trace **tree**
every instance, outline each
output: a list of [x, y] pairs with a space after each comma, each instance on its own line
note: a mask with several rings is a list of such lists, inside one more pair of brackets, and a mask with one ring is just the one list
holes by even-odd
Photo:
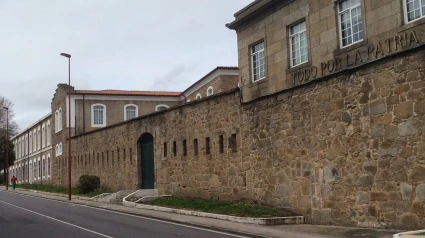
[[3, 137], [0, 137], [0, 170], [2, 170], [5, 168], [6, 154], [6, 142], [10, 143], [9, 144], [8, 151], [8, 163], [9, 167], [14, 164], [15, 160], [14, 146], [12, 142], [13, 141], [7, 140], [5, 136], [1, 136]]
[[[14, 136], [18, 133], [19, 128], [15, 121], [14, 122], [14, 117], [15, 115], [13, 109], [13, 103], [9, 100], [6, 98], [2, 96], [0, 96], [0, 136], [2, 136], [6, 137], [7, 133], [6, 128], [7, 130], [7, 118], [9, 123], [8, 127], [9, 131], [9, 138], [13, 137]], [[8, 107], [8, 110], [3, 109], [5, 108], [3, 107]], [[8, 115], [7, 116], [7, 111], [8, 111]]]

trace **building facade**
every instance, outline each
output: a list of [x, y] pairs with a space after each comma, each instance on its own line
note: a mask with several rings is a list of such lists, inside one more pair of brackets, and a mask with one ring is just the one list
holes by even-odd
[[[307, 221], [316, 224], [324, 224], [405, 229], [419, 229], [425, 225], [425, 168], [424, 163], [425, 146], [425, 4], [418, 0], [257, 0], [235, 14], [235, 20], [227, 26], [237, 32], [239, 76], [215, 76], [227, 82], [222, 83], [201, 79], [195, 89], [190, 87], [180, 95], [181, 104], [167, 109], [110, 125], [99, 128], [80, 129], [72, 139], [72, 184], [76, 184], [79, 177], [84, 174], [99, 175], [102, 184], [115, 190], [157, 188], [160, 193], [223, 200], [248, 201], [288, 209], [305, 216]], [[56, 184], [67, 185], [67, 159], [65, 154], [52, 161], [52, 181]], [[66, 106], [66, 88], [58, 88], [52, 103], [52, 112]], [[53, 145], [66, 141], [66, 134], [52, 134]], [[117, 115], [123, 116], [125, 103], [121, 103]], [[213, 85], [224, 85], [222, 92]]]

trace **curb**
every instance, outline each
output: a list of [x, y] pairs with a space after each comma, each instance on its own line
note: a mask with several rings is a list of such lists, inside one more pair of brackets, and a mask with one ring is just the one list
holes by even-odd
[[304, 224], [304, 216], [279, 217], [263, 218], [250, 218], [224, 215], [209, 213], [193, 211], [164, 207], [147, 205], [139, 204], [134, 204], [136, 205], [131, 207], [134, 207], [140, 209], [152, 210], [166, 212], [175, 213], [185, 215], [196, 216], [200, 217], [213, 218], [222, 220], [226, 220], [241, 223], [261, 225], [276, 225], [299, 224]]
[[[26, 191], [36, 193], [48, 195], [55, 196], [63, 197], [67, 198], [69, 196], [65, 194], [56, 193], [52, 193], [41, 191], [28, 189], [16, 188], [16, 190], [21, 191]], [[90, 201], [92, 201], [92, 198], [80, 196], [76, 196], [72, 195], [71, 198], [74, 199]]]
[[423, 237], [423, 235], [419, 236], [419, 234], [421, 234], [425, 233], [425, 230], [416, 230], [417, 231], [400, 232], [402, 233], [395, 234], [394, 233], [393, 238], [410, 238], [419, 237]]

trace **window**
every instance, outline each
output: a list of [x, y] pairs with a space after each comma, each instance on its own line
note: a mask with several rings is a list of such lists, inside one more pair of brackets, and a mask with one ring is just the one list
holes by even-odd
[[251, 49], [252, 72], [254, 82], [265, 78], [266, 77], [265, 70], [265, 66], [264, 47], [264, 42], [260, 42], [260, 43], [253, 45]]
[[406, 22], [410, 22], [424, 17], [425, 15], [425, 0], [405, 0], [405, 13]]
[[202, 98], [201, 94], [199, 92], [196, 96], [196, 100], [198, 100]]
[[341, 43], [342, 47], [346, 47], [355, 43], [363, 40], [362, 17], [360, 2], [360, 0], [346, 0], [338, 2], [339, 10], [339, 15], [340, 33]]
[[30, 132], [29, 139], [29, 152], [31, 155], [32, 151], [32, 132]]
[[42, 125], [42, 129], [41, 138], [42, 138], [41, 143], [41, 147], [44, 148], [46, 144], [46, 133], [45, 128], [46, 130], [45, 124]]
[[92, 106], [92, 127], [104, 127], [106, 124], [106, 106], [101, 104], [95, 104], [93, 105]]
[[55, 156], [59, 156], [59, 145], [56, 145], [55, 154]]
[[33, 152], [35, 152], [37, 148], [36, 149], [37, 143], [37, 133], [36, 129], [34, 129], [33, 134]]
[[304, 21], [290, 27], [290, 37], [291, 59], [291, 67], [294, 67], [307, 62], [308, 60], [308, 49], [307, 45], [306, 26], [306, 22]]
[[207, 137], [205, 139], [205, 150], [207, 155], [210, 154], [210, 139], [211, 138]]
[[60, 143], [58, 149], [59, 147], [59, 151], [58, 151], [60, 156], [61, 154], [62, 156], [62, 143]]
[[45, 169], [46, 171], [45, 164], [45, 159], [43, 155], [42, 164], [42, 176], [45, 177]]
[[186, 140], [183, 140], [183, 156], [187, 156], [187, 147]]
[[173, 153], [175, 157], [177, 154], [177, 145], [175, 140], [173, 143]]
[[50, 146], [51, 142], [51, 132], [50, 121], [48, 121], [47, 124], [47, 146]]
[[167, 144], [168, 143], [164, 142], [164, 151], [163, 156], [166, 157], [167, 157]]
[[136, 105], [130, 104], [125, 106], [125, 111], [124, 120], [129, 120], [134, 118], [138, 116], [138, 106]]
[[56, 130], [57, 128], [56, 132], [58, 132], [62, 130], [62, 110], [60, 107], [57, 112], [56, 123]]
[[219, 138], [219, 152], [220, 154], [224, 153], [224, 139], [223, 135], [220, 135]]
[[50, 176], [51, 174], [51, 168], [50, 155], [48, 155], [47, 160], [47, 175]]
[[38, 178], [42, 177], [41, 176], [42, 170], [41, 161], [39, 157], [38, 160]]
[[209, 88], [208, 86], [207, 92], [207, 96], [212, 96], [213, 94], [213, 88], [211, 85]]
[[196, 139], [194, 139], [194, 154], [196, 157], [199, 153], [198, 148], [198, 140]]
[[236, 134], [232, 134], [230, 138], [229, 139], [229, 146], [231, 149], [233, 153], [237, 152]]
[[37, 149], [40, 150], [41, 148], [41, 139], [42, 137], [40, 127], [39, 127], [37, 131], [37, 138], [38, 136], [37, 141]]
[[169, 106], [164, 104], [159, 104], [161, 105], [157, 105], [155, 108], [155, 111], [161, 111], [165, 110], [169, 108]]

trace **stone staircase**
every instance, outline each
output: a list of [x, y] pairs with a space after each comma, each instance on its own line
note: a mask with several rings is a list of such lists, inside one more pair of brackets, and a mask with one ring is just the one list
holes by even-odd
[[110, 203], [123, 205], [123, 201], [124, 197], [125, 197], [134, 192], [135, 191], [128, 190], [130, 191], [120, 191], [119, 194], [117, 194], [116, 198], [111, 199], [110, 202]]

